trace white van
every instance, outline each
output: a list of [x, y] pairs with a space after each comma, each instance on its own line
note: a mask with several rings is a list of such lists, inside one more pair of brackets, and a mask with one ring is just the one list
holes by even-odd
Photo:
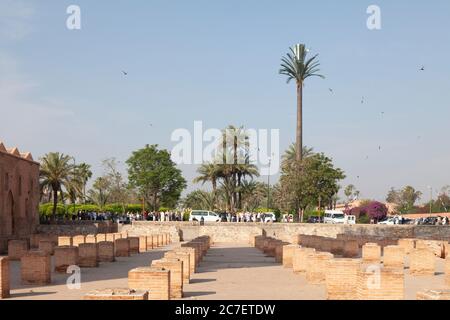
[[202, 221], [202, 217], [204, 220], [204, 222], [220, 222], [221, 218], [220, 217], [217, 213], [210, 211], [197, 210], [193, 210], [190, 215], [189, 221]]
[[326, 211], [325, 212], [324, 219], [324, 223], [329, 224], [345, 224], [346, 222], [346, 217], [344, 213], [345, 212], [334, 210], [328, 210]]
[[356, 216], [352, 215], [345, 215], [345, 224], [351, 225], [355, 225], [356, 223]]

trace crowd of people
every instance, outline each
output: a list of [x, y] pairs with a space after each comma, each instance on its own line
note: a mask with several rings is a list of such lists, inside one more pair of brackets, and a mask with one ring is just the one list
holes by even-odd
[[79, 210], [76, 214], [72, 214], [69, 218], [73, 221], [113, 221], [119, 223], [130, 223], [134, 221], [183, 221], [183, 213], [179, 212], [147, 212], [142, 213], [138, 212], [114, 213], [106, 211], [107, 212], [100, 212]]

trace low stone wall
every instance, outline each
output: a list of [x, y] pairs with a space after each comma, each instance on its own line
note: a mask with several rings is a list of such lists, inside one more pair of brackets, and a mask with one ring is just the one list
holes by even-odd
[[296, 235], [300, 234], [309, 235], [315, 235], [324, 237], [335, 238], [340, 234], [347, 234], [356, 237], [373, 237], [397, 239], [406, 238], [411, 238], [428, 239], [450, 241], [450, 226], [416, 226], [412, 225], [400, 226], [368, 225], [339, 225], [317, 224], [285, 224], [279, 223], [271, 224], [249, 223], [228, 223], [206, 224], [201, 227], [198, 223], [188, 222], [135, 222], [131, 225], [124, 226], [122, 230], [136, 236], [162, 232], [169, 233], [174, 241], [188, 241], [200, 236], [209, 235], [213, 242], [226, 242], [248, 243], [250, 236], [260, 235], [264, 235], [288, 242], [292, 242]]
[[75, 222], [62, 224], [40, 225], [37, 228], [37, 233], [49, 234], [54, 235], [63, 236], [86, 235], [90, 234], [107, 233], [114, 233], [118, 232], [118, 224], [109, 221], [101, 222], [96, 223], [87, 221], [77, 221]]

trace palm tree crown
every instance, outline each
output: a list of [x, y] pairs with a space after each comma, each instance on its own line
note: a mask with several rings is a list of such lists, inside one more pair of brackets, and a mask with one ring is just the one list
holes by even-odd
[[287, 76], [287, 83], [290, 83], [290, 81], [295, 79], [298, 84], [302, 84], [307, 78], [317, 76], [315, 77], [325, 78], [323, 75], [319, 74], [320, 70], [319, 68], [320, 64], [317, 60], [318, 54], [314, 55], [312, 58], [307, 59], [308, 50], [304, 44], [299, 44], [292, 48], [290, 48], [290, 52], [285, 55], [287, 56], [282, 58], [281, 70], [280, 68], [279, 72], [281, 74]]
[[73, 179], [75, 166], [72, 164], [73, 158], [67, 155], [57, 153], [50, 153], [46, 155], [41, 159], [40, 176], [40, 180], [41, 190], [47, 190], [53, 194], [53, 220], [56, 216], [56, 210], [58, 199], [58, 192], [62, 194], [64, 188], [67, 190], [72, 190], [76, 187], [73, 184], [77, 182]]

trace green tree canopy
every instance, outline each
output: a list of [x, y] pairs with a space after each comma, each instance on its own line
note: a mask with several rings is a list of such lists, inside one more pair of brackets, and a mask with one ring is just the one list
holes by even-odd
[[128, 169], [129, 182], [131, 186], [138, 189], [140, 193], [153, 210], [157, 210], [160, 205], [170, 207], [174, 207], [178, 201], [183, 190], [186, 186], [186, 181], [183, 177], [181, 171], [177, 168], [175, 163], [170, 159], [170, 153], [166, 150], [159, 150], [157, 145], [147, 145], [145, 148], [135, 151], [127, 161]]

